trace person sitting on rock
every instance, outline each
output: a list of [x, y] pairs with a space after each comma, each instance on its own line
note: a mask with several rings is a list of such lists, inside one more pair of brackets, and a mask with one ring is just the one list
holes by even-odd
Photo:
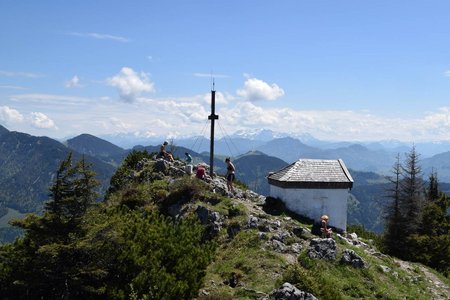
[[328, 223], [329, 217], [326, 215], [322, 215], [321, 218], [321, 226], [322, 238], [331, 238], [332, 233], [332, 229], [330, 228], [328, 228]]
[[188, 164], [192, 164], [191, 163], [193, 159], [191, 155], [187, 152], [185, 152], [186, 159], [186, 163]]
[[163, 158], [173, 163], [174, 159], [171, 153], [166, 151], [166, 147], [168, 144], [168, 142], [167, 141], [163, 141], [165, 142], [161, 145], [159, 155], [158, 153], [158, 157]]

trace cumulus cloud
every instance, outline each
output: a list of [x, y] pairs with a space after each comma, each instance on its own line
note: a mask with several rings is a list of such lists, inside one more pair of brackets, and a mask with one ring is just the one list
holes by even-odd
[[248, 78], [244, 84], [244, 88], [237, 90], [237, 95], [245, 99], [250, 101], [265, 100], [275, 100], [285, 94], [284, 90], [274, 83], [271, 85], [264, 81], [256, 78]]
[[54, 122], [54, 121], [49, 118], [48, 116], [43, 113], [39, 112], [32, 112], [30, 115], [31, 123], [35, 128], [42, 129], [57, 129], [57, 127]]
[[225, 109], [219, 112], [222, 124], [231, 132], [243, 129], [267, 128], [274, 131], [294, 134], [309, 133], [318, 139], [333, 140], [362, 141], [393, 139], [407, 141], [450, 140], [450, 108], [442, 108], [435, 112], [430, 112], [419, 118], [390, 118], [364, 111], [339, 111], [331, 110], [327, 111], [317, 110], [304, 111], [287, 108], [263, 108], [250, 102], [241, 102], [234, 107]]
[[110, 40], [119, 42], [126, 43], [130, 41], [129, 39], [121, 36], [112, 35], [110, 34], [90, 33], [71, 32], [67, 34], [80, 37], [85, 37], [103, 40]]
[[18, 111], [14, 109], [7, 106], [0, 106], [0, 120], [5, 123], [8, 124], [18, 123], [22, 122], [24, 118], [22, 114]]
[[445, 76], [450, 77], [450, 70], [446, 71], [444, 73]]
[[109, 85], [117, 88], [119, 92], [121, 99], [127, 102], [134, 102], [139, 95], [144, 92], [155, 92], [154, 85], [149, 78], [148, 74], [142, 72], [138, 74], [132, 69], [127, 67], [123, 67], [119, 73], [113, 77], [107, 79], [106, 82]]
[[81, 83], [80, 85], [80, 80], [78, 76], [76, 75], [69, 80], [65, 82], [65, 87], [68, 88], [75, 88], [82, 87]]

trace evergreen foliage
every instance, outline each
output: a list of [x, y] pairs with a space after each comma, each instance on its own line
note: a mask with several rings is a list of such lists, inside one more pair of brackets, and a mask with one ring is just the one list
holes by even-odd
[[427, 193], [427, 202], [424, 207], [421, 228], [419, 232], [411, 236], [410, 241], [412, 246], [411, 250], [414, 254], [414, 260], [418, 261], [430, 266], [448, 276], [450, 275], [450, 216], [447, 212], [450, 207], [450, 198], [443, 193], [439, 192], [437, 175], [433, 173], [430, 176], [430, 181]]
[[128, 180], [129, 176], [133, 173], [138, 162], [145, 158], [149, 159], [153, 156], [145, 150], [141, 151], [132, 150], [124, 160], [120, 166], [112, 177], [110, 181], [110, 186], [107, 192], [106, 198], [113, 193], [123, 188], [129, 182]]
[[399, 155], [397, 155], [397, 160], [393, 167], [392, 172], [393, 177], [389, 178], [393, 188], [388, 189], [388, 196], [393, 200], [388, 207], [386, 214], [386, 229], [384, 239], [384, 246], [390, 254], [400, 257], [402, 252], [404, 249], [404, 245], [402, 245], [403, 237], [405, 234], [404, 225], [407, 221], [401, 210], [401, 197], [400, 182], [402, 173], [402, 169]]
[[447, 212], [450, 206], [448, 196], [439, 191], [437, 174], [432, 171], [426, 192], [424, 194], [424, 186], [418, 161], [418, 155], [413, 147], [406, 157], [404, 166], [400, 165], [399, 157], [393, 168], [393, 175], [391, 179], [392, 188], [388, 190], [392, 203], [387, 207], [386, 220], [386, 230], [383, 242], [383, 247], [387, 253], [405, 259], [424, 263], [447, 275], [450, 271], [450, 217]]
[[[190, 299], [196, 295], [202, 283], [206, 268], [210, 262], [215, 249], [215, 242], [204, 240], [204, 227], [195, 219], [189, 217], [177, 222], [161, 214], [150, 206], [143, 207], [139, 205], [131, 209], [127, 205], [95, 204], [96, 195], [94, 190], [97, 185], [90, 167], [83, 159], [72, 167], [72, 156], [70, 155], [60, 163], [53, 185], [50, 189], [50, 201], [46, 204], [44, 214], [40, 216], [32, 214], [20, 221], [14, 221], [15, 225], [25, 230], [25, 235], [14, 242], [0, 247], [0, 294], [2, 299], [138, 299]], [[156, 200], [152, 191], [154, 187], [158, 195], [169, 186], [163, 181], [154, 181], [147, 186], [134, 183], [134, 189], [144, 192], [133, 197], [138, 198], [150, 196], [150, 201]], [[133, 153], [127, 160], [128, 167], [134, 165], [142, 153]], [[120, 189], [111, 197], [127, 198]]]

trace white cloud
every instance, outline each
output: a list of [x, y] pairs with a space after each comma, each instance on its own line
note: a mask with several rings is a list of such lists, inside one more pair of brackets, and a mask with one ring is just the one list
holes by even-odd
[[7, 124], [19, 123], [22, 122], [24, 118], [22, 114], [18, 111], [14, 109], [7, 106], [0, 106], [0, 120]]
[[255, 78], [248, 78], [244, 84], [244, 88], [237, 90], [237, 95], [245, 99], [250, 101], [265, 100], [275, 100], [285, 94], [284, 90], [274, 83], [270, 85], [262, 80]]
[[57, 129], [57, 127], [55, 124], [53, 120], [52, 120], [46, 115], [40, 112], [32, 112], [30, 115], [31, 124], [36, 128], [43, 129]]
[[81, 83], [80, 85], [80, 80], [78, 76], [76, 75], [69, 80], [65, 82], [65, 87], [68, 88], [75, 88], [82, 87]]
[[85, 33], [75, 32], [71, 32], [67, 34], [80, 37], [85, 37], [103, 40], [109, 40], [126, 43], [130, 41], [129, 39], [121, 36], [112, 35], [108, 34], [92, 33]]
[[[218, 92], [218, 90], [215, 95], [215, 103], [217, 104], [221, 104], [225, 105], [234, 100], [235, 98], [235, 97], [227, 93]], [[203, 96], [203, 101], [208, 104], [210, 105], [211, 103], [211, 93], [208, 93]]]
[[0, 88], [3, 89], [7, 89], [22, 90], [26, 90], [27, 88], [22, 86], [10, 85], [0, 85]]
[[149, 78], [148, 74], [141, 72], [140, 76], [132, 69], [127, 67], [123, 67], [119, 73], [113, 77], [107, 79], [106, 82], [109, 85], [117, 88], [119, 92], [121, 99], [127, 102], [134, 102], [139, 95], [144, 92], [155, 92], [154, 84]]
[[131, 128], [130, 124], [127, 124], [118, 118], [114, 117], [111, 117], [109, 120], [111, 125], [117, 130], [114, 131], [118, 132], [116, 131], [122, 132], [126, 132]]
[[93, 101], [93, 98], [89, 98], [72, 96], [61, 95], [49, 94], [19, 94], [13, 95], [10, 99], [17, 102], [35, 103], [46, 104], [56, 104], [60, 105], [65, 104], [74, 105], [82, 103], [89, 103]]
[[363, 141], [393, 139], [409, 141], [450, 140], [450, 108], [442, 108], [436, 112], [426, 114], [422, 117], [409, 119], [403, 118], [389, 118], [378, 115], [374, 115], [364, 111], [303, 111], [286, 108], [276, 108], [266, 109], [249, 102], [240, 102], [235, 107], [225, 109], [219, 112], [221, 123], [230, 132], [246, 129], [264, 128], [279, 132], [292, 133], [309, 133], [318, 139], [332, 140]]
[[43, 77], [43, 75], [38, 73], [29, 72], [11, 71], [0, 70], [0, 76], [11, 77], [21, 77], [36, 78]]
[[450, 77], [450, 70], [446, 71], [444, 73], [445, 76]]

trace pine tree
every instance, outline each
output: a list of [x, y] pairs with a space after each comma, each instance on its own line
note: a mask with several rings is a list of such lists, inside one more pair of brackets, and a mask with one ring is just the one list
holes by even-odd
[[423, 180], [421, 176], [421, 168], [419, 164], [419, 157], [414, 145], [406, 157], [405, 164], [402, 168], [403, 177], [400, 186], [401, 193], [400, 197], [401, 201], [401, 209], [405, 218], [407, 218], [407, 222], [405, 224], [405, 238], [413, 234], [417, 233], [420, 229], [422, 215], [421, 215], [424, 204], [423, 184]]
[[10, 268], [14, 270], [10, 277], [15, 282], [22, 283], [18, 286], [12, 285], [11, 292], [18, 298], [27, 298], [30, 294], [34, 298], [54, 298], [69, 299], [78, 285], [83, 266], [80, 262], [85, 255], [77, 245], [77, 241], [83, 234], [82, 224], [83, 218], [87, 210], [94, 202], [97, 196], [94, 189], [98, 184], [94, 178], [95, 174], [90, 170], [90, 166], [85, 162], [84, 157], [73, 167], [71, 153], [61, 163], [56, 173], [54, 183], [50, 190], [50, 201], [46, 203], [43, 217], [32, 214], [21, 220], [12, 223], [25, 230], [25, 236], [15, 243], [14, 254], [21, 259], [11, 260], [12, 264]]
[[439, 191], [438, 184], [437, 174], [433, 172], [429, 178], [430, 180], [427, 191], [427, 201], [423, 210], [422, 224], [419, 233], [411, 236], [410, 241], [413, 249], [414, 255], [413, 259], [434, 268], [448, 276], [450, 273], [450, 217], [447, 212], [450, 206], [450, 197]]
[[421, 169], [419, 163], [419, 157], [414, 147], [407, 153], [404, 165], [401, 165], [398, 155], [393, 170], [394, 178], [391, 179], [393, 186], [389, 192], [393, 201], [387, 209], [386, 224], [386, 232], [384, 238], [384, 245], [387, 252], [400, 258], [409, 259], [413, 256], [411, 246], [411, 236], [418, 233], [421, 228], [422, 222], [422, 213], [424, 202], [423, 185], [423, 181], [421, 177]]
[[406, 221], [401, 212], [400, 203], [401, 199], [400, 198], [401, 191], [400, 190], [400, 182], [402, 173], [402, 167], [400, 161], [400, 157], [401, 156], [397, 155], [396, 162], [393, 167], [392, 172], [393, 176], [388, 179], [393, 187], [388, 190], [389, 194], [388, 197], [392, 199], [390, 205], [388, 205], [386, 215], [386, 232], [384, 238], [384, 242], [386, 250], [391, 254], [396, 256], [400, 255], [400, 249], [401, 249], [399, 241], [401, 241], [404, 234], [403, 230], [405, 221]]

